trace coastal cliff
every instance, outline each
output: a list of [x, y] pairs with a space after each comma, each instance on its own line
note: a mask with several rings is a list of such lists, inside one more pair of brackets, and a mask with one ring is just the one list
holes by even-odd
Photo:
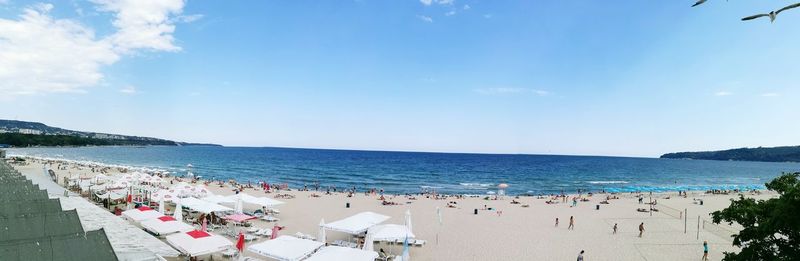
[[734, 149], [715, 151], [689, 152], [680, 152], [663, 154], [660, 158], [683, 159], [721, 160], [742, 161], [784, 162], [800, 162], [800, 146], [783, 146], [779, 147], [738, 148]]

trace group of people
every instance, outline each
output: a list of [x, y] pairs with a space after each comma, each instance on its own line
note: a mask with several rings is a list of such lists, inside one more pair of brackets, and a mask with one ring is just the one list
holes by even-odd
[[[707, 241], [704, 241], [703, 244], [703, 255], [701, 259], [703, 261], [707, 261], [709, 260], [708, 256], [709, 248]], [[583, 250], [582, 249], [577, 257], [577, 261], [584, 261], [584, 255], [585, 251]], [[616, 232], [616, 223], [614, 227], [615, 229]], [[641, 228], [642, 230], [643, 232], [643, 228]]]

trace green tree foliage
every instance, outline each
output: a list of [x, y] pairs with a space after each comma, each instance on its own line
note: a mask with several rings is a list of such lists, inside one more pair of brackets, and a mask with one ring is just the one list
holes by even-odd
[[730, 261], [746, 260], [750, 261], [761, 260], [800, 260], [800, 182], [798, 178], [800, 172], [795, 173], [786, 173], [766, 184], [767, 189], [778, 193], [780, 197], [763, 200], [757, 200], [741, 196], [732, 202], [728, 208], [712, 213], [713, 221], [717, 224], [724, 221], [730, 224], [737, 223], [744, 227], [734, 238], [733, 244], [741, 248], [740, 253], [732, 253], [726, 252], [723, 260]]

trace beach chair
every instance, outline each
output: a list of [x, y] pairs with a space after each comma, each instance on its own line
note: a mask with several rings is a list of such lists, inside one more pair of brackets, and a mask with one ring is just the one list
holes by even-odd
[[235, 256], [238, 252], [234, 249], [228, 249], [220, 253], [224, 256], [222, 257], [225, 257], [230, 258]]
[[414, 246], [422, 247], [427, 242], [424, 240], [416, 239], [418, 240], [414, 240], [413, 243]]
[[263, 237], [271, 236], [272, 231], [269, 229], [261, 229], [255, 233], [255, 235], [260, 236], [265, 236]]
[[265, 216], [260, 219], [263, 220], [267, 222], [275, 222], [280, 221], [280, 219], [276, 217], [272, 216]]

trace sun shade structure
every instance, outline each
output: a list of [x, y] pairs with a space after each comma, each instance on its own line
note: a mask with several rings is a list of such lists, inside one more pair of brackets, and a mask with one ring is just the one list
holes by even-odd
[[218, 195], [212, 195], [210, 196], [209, 196], [201, 198], [201, 200], [217, 204], [224, 203], [234, 203], [237, 201], [229, 198], [229, 197]]
[[389, 219], [391, 217], [371, 212], [362, 212], [344, 219], [325, 224], [324, 226], [326, 229], [352, 234], [358, 234], [362, 233], [366, 231], [371, 227], [381, 223]]
[[205, 201], [192, 197], [186, 197], [188, 198], [183, 198], [179, 200], [180, 204], [184, 207], [200, 212], [204, 213], [208, 213], [220, 211], [232, 211], [233, 209], [213, 203]]
[[[59, 199], [49, 199], [47, 191], [43, 190], [8, 165], [4, 161], [0, 161], [0, 259], [7, 260], [118, 260], [117, 256], [114, 251], [104, 230], [84, 231], [77, 210], [62, 211]], [[58, 187], [47, 184], [47, 189]]]
[[346, 247], [332, 246], [322, 248], [304, 261], [373, 261], [379, 256], [377, 252], [372, 251], [368, 251]]
[[141, 222], [145, 220], [157, 218], [164, 216], [163, 214], [157, 211], [146, 206], [141, 206], [141, 207], [134, 209], [127, 210], [122, 212], [122, 216], [126, 219], [136, 222]]
[[389, 241], [402, 240], [406, 238], [415, 238], [414, 234], [407, 227], [402, 225], [392, 224], [386, 224], [384, 225], [377, 225], [372, 227], [368, 230], [368, 234], [371, 236], [374, 241]]
[[146, 230], [157, 235], [162, 236], [175, 233], [182, 232], [187, 232], [195, 229], [192, 226], [177, 220], [175, 218], [168, 216], [163, 216], [158, 218], [146, 220], [141, 222], [141, 226]]
[[320, 242], [288, 236], [280, 236], [278, 238], [261, 243], [251, 245], [247, 249], [255, 253], [274, 259], [281, 261], [295, 261], [302, 260], [310, 255], [324, 245], [322, 242]]
[[242, 202], [267, 207], [277, 206], [278, 205], [285, 204], [284, 202], [265, 197], [255, 197], [244, 193], [235, 194], [226, 197], [232, 202], [235, 202], [240, 199]]
[[223, 237], [206, 232], [197, 230], [187, 232], [179, 233], [166, 236], [167, 242], [184, 254], [191, 256], [205, 255], [223, 251], [234, 246], [232, 242]]

